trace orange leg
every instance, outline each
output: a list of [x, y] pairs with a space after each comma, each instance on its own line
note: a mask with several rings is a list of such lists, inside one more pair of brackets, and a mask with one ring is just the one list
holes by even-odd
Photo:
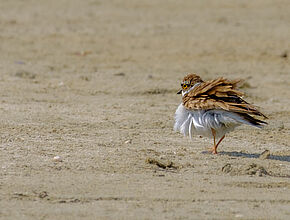
[[216, 150], [218, 146], [222, 141], [225, 137], [225, 135], [222, 137], [221, 138], [216, 145], [215, 149], [216, 147]]
[[225, 137], [225, 135], [219, 140], [217, 144], [216, 143], [216, 131], [213, 129], [211, 129], [214, 140], [214, 144], [213, 148], [211, 148], [210, 152], [212, 152], [212, 154], [217, 154], [217, 148], [218, 146], [222, 141]]

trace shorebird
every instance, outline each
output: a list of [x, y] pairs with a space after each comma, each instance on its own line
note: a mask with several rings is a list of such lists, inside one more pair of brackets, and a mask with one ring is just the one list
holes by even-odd
[[181, 85], [181, 90], [176, 94], [182, 94], [182, 102], [178, 107], [175, 113], [175, 119], [174, 130], [179, 131], [186, 136], [188, 135], [191, 139], [194, 134], [213, 138], [213, 146], [210, 150], [213, 154], [217, 154], [217, 148], [224, 138], [227, 133], [234, 130], [238, 126], [245, 124], [260, 128], [267, 124], [266, 122], [253, 117], [254, 116], [259, 116], [265, 119], [268, 118], [259, 111], [256, 107], [242, 99], [243, 93], [235, 89], [240, 80], [228, 80], [222, 77], [209, 81], [203, 81], [200, 76], [193, 74], [189, 74], [183, 78]]

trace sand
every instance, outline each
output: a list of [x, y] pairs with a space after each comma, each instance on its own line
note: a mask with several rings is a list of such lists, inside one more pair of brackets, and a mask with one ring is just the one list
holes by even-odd
[[[60, 0], [20, 1], [13, 0], [0, 2], [0, 89], [1, 111], [0, 132], [1, 138], [0, 151], [0, 219], [290, 219], [290, 205], [290, 71], [290, 5], [288, 1], [271, 1], [267, 0], [249, 1], [161, 1], [152, 0], [140, 1]], [[205, 80], [223, 76], [232, 79], [240, 78], [246, 80], [241, 90], [246, 93], [246, 100], [255, 104], [269, 117], [267, 126], [263, 129], [241, 126], [227, 136], [220, 146], [218, 155], [207, 154], [207, 150], [212, 144], [212, 140], [195, 136], [192, 141], [173, 131], [174, 113], [182, 98], [177, 93], [183, 76], [189, 72], [196, 72]]]

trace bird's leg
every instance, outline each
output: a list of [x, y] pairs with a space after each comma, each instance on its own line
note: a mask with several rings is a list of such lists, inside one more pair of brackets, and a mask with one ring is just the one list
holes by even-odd
[[217, 148], [218, 146], [222, 141], [225, 137], [225, 135], [219, 140], [217, 144], [216, 143], [215, 138], [216, 134], [215, 130], [212, 129], [212, 133], [214, 138], [214, 145], [210, 150], [211, 153], [213, 154], [217, 154]]
[[[214, 140], [214, 145], [211, 149], [210, 152], [212, 152], [212, 154], [217, 154], [217, 150], [215, 149], [217, 149], [216, 140], [216, 131], [215, 130], [211, 128], [212, 133]], [[219, 140], [219, 142], [218, 145], [220, 142]]]
[[218, 142], [216, 146], [217, 149], [218, 146], [222, 141], [225, 137], [225, 134]]

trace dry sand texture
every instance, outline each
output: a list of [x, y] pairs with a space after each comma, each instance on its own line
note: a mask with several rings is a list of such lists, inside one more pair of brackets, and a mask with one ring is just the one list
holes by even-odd
[[[144, 1], [58, 0], [0, 1], [0, 89], [1, 93], [0, 196], [0, 219], [290, 219], [290, 150], [289, 146], [290, 114], [290, 5], [288, 0], [282, 1], [259, 0], [255, 1], [201, 1], [149, 0]], [[205, 80], [223, 76], [233, 79], [240, 78], [247, 80], [242, 89], [247, 95], [246, 99], [261, 107], [262, 112], [269, 116], [269, 125], [262, 130], [244, 126], [227, 136], [221, 146], [219, 156], [203, 153], [213, 143], [205, 138], [195, 137], [192, 141], [173, 131], [173, 116], [180, 99], [176, 93], [185, 72], [198, 72]], [[264, 159], [259, 157], [264, 150], [270, 150], [270, 156], [264, 155]]]

